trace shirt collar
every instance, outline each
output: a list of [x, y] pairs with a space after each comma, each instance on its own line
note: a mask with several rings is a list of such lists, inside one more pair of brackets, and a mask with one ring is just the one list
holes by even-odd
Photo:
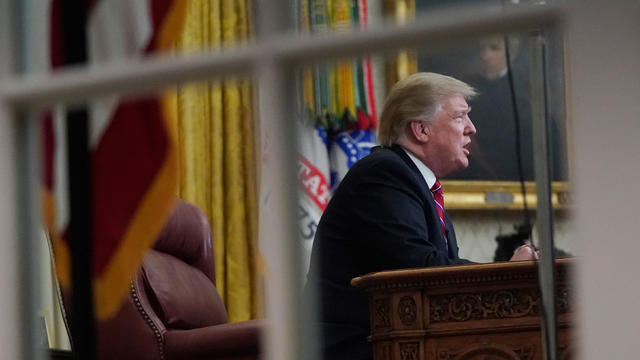
[[409, 151], [403, 147], [402, 148], [407, 154], [417, 167], [419, 171], [423, 177], [429, 188], [430, 189], [433, 187], [436, 181], [436, 177], [432, 170], [428, 168], [425, 164]]

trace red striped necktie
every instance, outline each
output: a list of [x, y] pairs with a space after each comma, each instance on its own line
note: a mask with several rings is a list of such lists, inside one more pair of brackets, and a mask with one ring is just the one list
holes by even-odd
[[441, 185], [437, 179], [435, 183], [430, 190], [433, 195], [436, 205], [437, 210], [439, 217], [443, 234], [445, 239], [445, 244], [448, 246], [446, 239], [445, 225], [444, 218], [444, 201], [443, 190]]

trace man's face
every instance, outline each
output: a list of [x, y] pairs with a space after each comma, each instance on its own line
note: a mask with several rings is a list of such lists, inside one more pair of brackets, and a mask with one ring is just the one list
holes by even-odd
[[498, 38], [484, 41], [480, 44], [479, 57], [481, 61], [482, 75], [486, 78], [491, 80], [498, 78], [507, 67], [504, 43], [502, 39]]
[[428, 126], [429, 132], [428, 141], [424, 144], [425, 154], [427, 158], [427, 164], [439, 179], [453, 172], [461, 170], [468, 166], [469, 147], [471, 143], [471, 136], [477, 132], [468, 115], [471, 109], [468, 105], [463, 96], [456, 95], [449, 98], [444, 101], [442, 107], [436, 114], [434, 121]]

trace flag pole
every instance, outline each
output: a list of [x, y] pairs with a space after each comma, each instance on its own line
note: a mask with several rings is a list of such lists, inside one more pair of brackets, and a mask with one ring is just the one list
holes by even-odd
[[[93, 300], [92, 273], [91, 188], [91, 168], [88, 138], [88, 113], [86, 105], [66, 110], [66, 119], [69, 171], [70, 221], [69, 234], [71, 258], [72, 284], [72, 313], [71, 328], [74, 347], [73, 351], [75, 359], [95, 359], [95, 330]], [[62, 0], [62, 27], [64, 43], [64, 62], [65, 66], [86, 63], [87, 57], [86, 25], [87, 21], [87, 10], [85, 1]]]
[[72, 282], [72, 331], [74, 351], [78, 359], [94, 359], [94, 320], [92, 275], [92, 253], [90, 185], [90, 160], [88, 150], [87, 132], [88, 128], [87, 113], [86, 109], [75, 109], [67, 111], [67, 135], [69, 170], [70, 220], [69, 234], [71, 258]]

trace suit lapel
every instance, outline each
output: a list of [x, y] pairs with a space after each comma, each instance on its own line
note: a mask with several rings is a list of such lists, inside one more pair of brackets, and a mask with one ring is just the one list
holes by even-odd
[[[447, 240], [442, 232], [438, 213], [436, 207], [435, 201], [424, 178], [415, 164], [400, 145], [394, 145], [388, 148], [397, 154], [412, 170], [421, 185], [421, 189], [425, 199], [426, 199], [425, 218], [428, 226], [429, 238], [432, 239], [440, 239], [440, 241], [431, 241], [439, 250], [445, 252], [447, 248], [447, 244], [452, 244], [452, 242]], [[451, 223], [449, 222], [445, 211], [445, 231], [447, 238], [453, 237], [453, 244], [456, 244], [455, 235]], [[454, 246], [449, 246], [449, 252], [448, 256], [452, 257], [452, 250], [457, 254], [457, 245], [455, 245], [455, 249], [450, 249]]]
[[457, 259], [459, 258], [457, 241], [453, 225], [445, 210], [444, 214], [445, 216], [445, 228], [446, 236], [448, 243], [448, 256], [451, 258]]

